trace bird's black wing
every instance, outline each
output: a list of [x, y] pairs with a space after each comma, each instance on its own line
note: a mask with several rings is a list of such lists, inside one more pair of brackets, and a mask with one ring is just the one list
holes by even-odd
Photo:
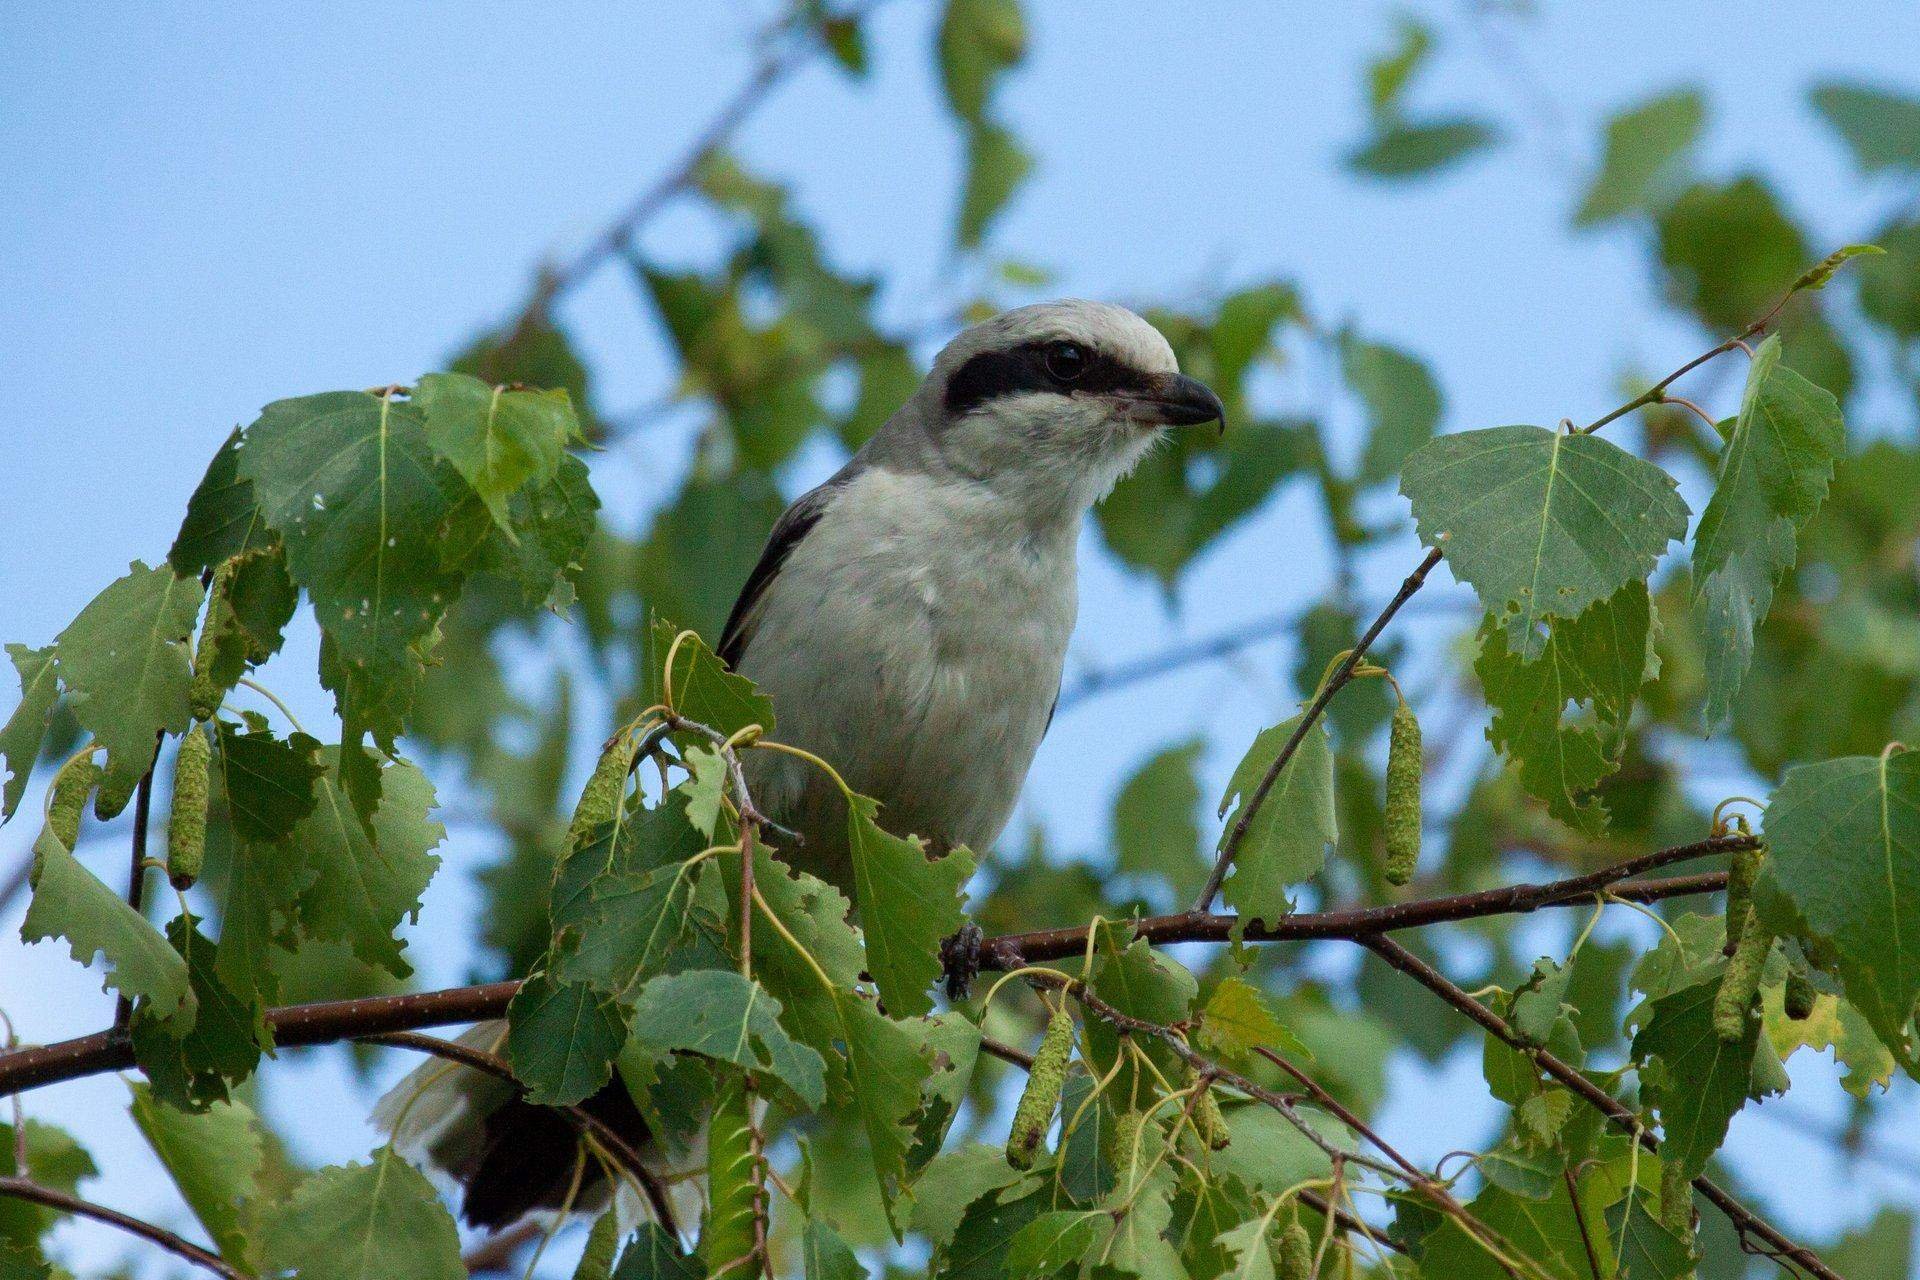
[[755, 612], [780, 569], [804, 537], [814, 528], [849, 477], [836, 477], [796, 500], [777, 521], [759, 558], [736, 599], [721, 635], [718, 653], [731, 669], [736, 670], [756, 627]]

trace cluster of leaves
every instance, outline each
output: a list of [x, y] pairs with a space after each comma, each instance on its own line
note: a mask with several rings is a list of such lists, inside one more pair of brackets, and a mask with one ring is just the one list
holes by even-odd
[[[996, 932], [1185, 906], [1242, 820], [1225, 901], [1246, 920], [1276, 921], [1312, 901], [1388, 901], [1380, 748], [1391, 704], [1381, 680], [1348, 684], [1319, 723], [1290, 718], [1259, 734], [1223, 789], [1217, 840], [1200, 823], [1202, 739], [1167, 746], [1119, 790], [1110, 869], [1028, 848], [930, 858], [868, 801], [849, 796], [853, 878], [837, 887], [791, 868], [774, 833], [750, 829], [730, 765], [776, 733], [774, 710], [706, 648], [781, 505], [781, 472], [811, 440], [858, 446], [918, 382], [912, 338], [879, 319], [878, 280], [842, 272], [786, 190], [716, 147], [680, 189], [723, 233], [711, 262], [662, 264], [632, 244], [626, 259], [683, 372], [674, 394], [702, 411], [692, 467], [635, 538], [602, 521], [576, 444], [631, 429], [593, 411], [587, 369], [543, 306], [406, 391], [342, 392], [276, 403], [216, 455], [165, 565], [134, 565], [45, 649], [10, 646], [23, 698], [0, 732], [10, 816], [38, 756], [78, 726], [100, 815], [127, 806], [163, 742], [203, 734], [212, 751], [206, 874], [161, 929], [91, 872], [53, 821], [37, 840], [28, 937], [63, 939], [132, 1002], [136, 1120], [219, 1254], [248, 1273], [462, 1275], [457, 1230], [398, 1122], [370, 1160], [311, 1172], [292, 1166], [237, 1088], [273, 1049], [268, 1004], [394, 989], [410, 976], [400, 931], [438, 865], [433, 784], [397, 753], [401, 736], [482, 795], [507, 852], [482, 878], [491, 973], [526, 978], [497, 1049], [534, 1100], [561, 1106], [624, 1090], [670, 1166], [690, 1158], [711, 1115], [745, 1116], [753, 1204], [771, 1196], [772, 1261], [818, 1280], [852, 1280], [866, 1248], [936, 1276], [1286, 1277], [1303, 1232], [1319, 1275], [1421, 1274], [1453, 1277], [1738, 1276], [1738, 1244], [1710, 1211], [1695, 1224], [1675, 1180], [1702, 1174], [1745, 1105], [1784, 1091], [1795, 1051], [1832, 1050], [1862, 1108], [1915, 1058], [1920, 962], [1899, 941], [1920, 926], [1920, 754], [1886, 745], [1920, 737], [1919, 453], [1893, 420], [1842, 431], [1883, 346], [1897, 352], [1888, 380], [1910, 392], [1920, 324], [1920, 232], [1908, 211], [1869, 231], [1887, 253], [1852, 264], [1847, 290], [1808, 278], [1754, 344], [1736, 414], [1707, 429], [1685, 405], [1645, 399], [1637, 452], [1603, 432], [1512, 425], [1440, 436], [1442, 392], [1416, 355], [1320, 318], [1279, 278], [1152, 315], [1188, 370], [1220, 391], [1237, 429], [1156, 452], [1098, 512], [1105, 547], [1171, 593], [1194, 562], [1293, 481], [1315, 495], [1343, 580], [1299, 622], [1298, 693], [1308, 699], [1366, 621], [1350, 589], [1353, 558], [1393, 539], [1406, 512], [1482, 606], [1464, 647], [1495, 749], [1419, 865], [1416, 892], [1507, 881], [1514, 852], [1583, 868], [1699, 837], [1710, 825], [1681, 788], [1686, 743], [1723, 729], [1774, 789], [1750, 916], [1672, 912], [1653, 950], [1581, 929], [1558, 958], [1489, 920], [1405, 939], [1419, 954], [1468, 965], [1517, 1039], [1476, 1043], [1504, 1128], [1450, 1177], [1413, 1178], [1364, 1154], [1394, 1048], [1440, 1058], [1476, 1031], [1368, 957], [1351, 991], [1279, 947], [1168, 954], [1111, 925], [1092, 928], [1085, 960], [1032, 976], [1077, 1019], [1045, 1135], [1019, 1158], [1003, 1152], [1011, 1068], [981, 1046], [1035, 1035], [1052, 1011], [1028, 994], [933, 1009], [939, 944], [969, 918]], [[1760, 316], [1808, 260], [1810, 238], [1763, 176], [1698, 170], [1706, 101], [1682, 89], [1619, 114], [1574, 224], [1641, 231], [1664, 297], [1717, 340]], [[941, 87], [968, 151], [955, 243], [977, 256], [1032, 164], [995, 103], [1027, 40], [1011, 0], [949, 0], [936, 31]], [[1406, 94], [1438, 36], [1410, 23], [1369, 76], [1370, 135], [1350, 163], [1383, 181], [1433, 172], [1496, 139], [1477, 117], [1414, 113]], [[319, 676], [337, 700], [337, 742], [214, 705], [277, 649], [303, 594], [323, 637]], [[1812, 96], [1865, 172], [1910, 183], [1920, 171], [1910, 99], [1832, 84]], [[580, 1275], [701, 1277], [726, 1267], [712, 1223], [698, 1247], [610, 1212], [595, 1226]], [[610, 807], [573, 823], [575, 705], [609, 718], [626, 750], [657, 727], [658, 789], [620, 779]], [[1260, 381], [1306, 347], [1341, 370], [1342, 403], [1290, 418], [1267, 409]], [[1543, 1053], [1584, 1073], [1662, 1136], [1657, 1156], [1633, 1145], [1540, 1064]], [[504, 656], [569, 624], [590, 657], [535, 691]], [[0, 1264], [35, 1274], [51, 1211], [0, 1198]], [[25, 1126], [32, 1179], [70, 1192], [94, 1167], [58, 1130]], [[813, 2], [795, 12], [850, 77], [868, 72], [860, 21]], [[1729, 1037], [1715, 1023], [1742, 923], [1763, 938], [1755, 989]], [[1265, 1100], [1295, 1081], [1261, 1049], [1303, 1066], [1341, 1107]], [[1895, 1274], [1897, 1216], [1847, 1246]], [[1001, 262], [993, 289], [951, 310], [990, 309], [1038, 277]], [[1365, 445], [1343, 451], [1328, 418], [1349, 411]]]

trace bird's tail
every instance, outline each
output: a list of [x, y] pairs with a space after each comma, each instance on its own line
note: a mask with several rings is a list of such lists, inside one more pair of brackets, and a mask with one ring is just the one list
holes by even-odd
[[[585, 1211], [605, 1204], [609, 1189], [599, 1162], [589, 1159], [580, 1167], [580, 1134], [563, 1112], [526, 1101], [512, 1084], [457, 1063], [430, 1058], [398, 1083], [377, 1103], [372, 1120], [407, 1158], [440, 1170], [463, 1186], [462, 1217], [473, 1226], [497, 1230], [536, 1210], [562, 1208], [578, 1166], [582, 1177], [571, 1207]], [[580, 1105], [640, 1149], [647, 1141], [650, 1129], [617, 1079]], [[457, 1038], [460, 1044], [491, 1052], [505, 1039], [506, 1025], [498, 1021], [478, 1024]]]

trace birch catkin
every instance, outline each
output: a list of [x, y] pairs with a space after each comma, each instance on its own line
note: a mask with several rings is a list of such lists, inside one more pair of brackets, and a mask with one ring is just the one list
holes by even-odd
[[630, 733], [623, 730], [604, 748], [594, 771], [583, 788], [572, 816], [567, 834], [567, 849], [579, 848], [588, 841], [596, 828], [614, 818], [618, 812], [637, 750], [637, 743]]
[[1421, 734], [1416, 716], [1408, 703], [1402, 698], [1397, 704], [1392, 716], [1386, 774], [1386, 801], [1384, 815], [1386, 857], [1384, 873], [1387, 882], [1397, 886], [1407, 884], [1413, 877], [1420, 850], [1422, 831], [1421, 799], [1422, 759]]
[[1012, 1167], [1023, 1170], [1031, 1167], [1061, 1098], [1073, 1040], [1073, 1019], [1064, 1007], [1052, 1013], [1017, 1108], [1006, 1147], [1006, 1159]]
[[1281, 1233], [1276, 1252], [1275, 1263], [1275, 1280], [1310, 1280], [1313, 1266], [1313, 1251], [1311, 1238], [1303, 1224], [1294, 1220]]
[[1744, 1035], [1750, 1007], [1759, 987], [1762, 971], [1774, 938], [1748, 906], [1736, 948], [1723, 973], [1713, 1008], [1713, 1023], [1716, 1034], [1723, 1042], [1736, 1042]]
[[74, 758], [62, 767], [52, 783], [47, 826], [66, 849], [72, 852], [77, 842], [79, 826], [87, 797], [100, 780], [104, 771], [89, 754]]
[[175, 763], [172, 800], [169, 815], [167, 872], [170, 883], [178, 890], [186, 890], [198, 879], [204, 860], [211, 747], [209, 734], [190, 728], [181, 741]]

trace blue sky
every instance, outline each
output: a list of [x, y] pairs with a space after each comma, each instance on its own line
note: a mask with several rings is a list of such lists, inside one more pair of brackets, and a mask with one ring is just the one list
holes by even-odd
[[[0, 54], [0, 370], [13, 406], [0, 490], [0, 639], [43, 643], [132, 558], [163, 555], [187, 496], [223, 433], [280, 395], [408, 380], [516, 305], [538, 260], [577, 245], [667, 164], [743, 75], [764, 4], [704, 5], [22, 5]], [[1393, 7], [1104, 4], [1035, 5], [1030, 64], [1006, 87], [1003, 110], [1040, 158], [1039, 173], [997, 230], [1002, 249], [1057, 271], [1060, 293], [1156, 300], [1278, 274], [1298, 281], [1315, 313], [1418, 351], [1443, 380], [1449, 429], [1594, 414], [1614, 403], [1623, 370], [1668, 368], [1702, 347], [1700, 335], [1661, 316], [1630, 232], [1570, 237], [1565, 227], [1607, 113], [1658, 90], [1699, 82], [1713, 101], [1706, 167], [1766, 170], [1825, 245], [1861, 238], [1888, 207], [1885, 191], [1863, 186], [1804, 103], [1804, 86], [1825, 74], [1920, 84], [1920, 11], [1910, 4], [1558, 4], [1521, 23], [1465, 21], [1471, 5], [1417, 6], [1448, 33], [1415, 101], [1495, 115], [1510, 135], [1498, 156], [1411, 188], [1382, 189], [1347, 176], [1336, 162], [1364, 125], [1358, 68], [1389, 39]], [[887, 312], [904, 323], [940, 313], [960, 147], [936, 100], [926, 3], [894, 0], [872, 24], [879, 74], [856, 87], [821, 67], [799, 74], [741, 136], [750, 163], [791, 184], [841, 264], [887, 274]], [[1207, 727], [1212, 772], [1289, 701], [1284, 645], [1132, 690], [1062, 718], [1041, 753], [1024, 811], [1070, 849], [1098, 848], [1115, 780], [1148, 750]], [[1076, 655], [1105, 663], [1313, 598], [1327, 562], [1305, 494], [1287, 492], [1203, 560], [1169, 612], [1156, 588], [1089, 556]], [[1783, 1222], [1806, 1230], [1859, 1220], [1876, 1198], [1920, 1196], [1920, 1181], [1837, 1163], [1768, 1119], [1742, 1116], [1732, 1144], [1741, 1168], [1773, 1188], [1789, 1166], [1825, 1191], [1780, 1208]], [[667, 389], [661, 334], [611, 273], [571, 297], [564, 314], [592, 356], [605, 412], [649, 403]], [[35, 1040], [95, 1030], [110, 1005], [52, 946], [21, 949], [10, 917], [0, 938], [0, 1002]], [[168, 1204], [124, 1123], [121, 1085], [104, 1079], [32, 1096], [32, 1113], [73, 1125], [111, 1165], [96, 1195], [136, 1212]], [[272, 1066], [272, 1104], [315, 1159], [361, 1154], [359, 1089], [329, 1069]], [[632, 527], [679, 474], [685, 443], [669, 425], [601, 459], [597, 475], [617, 520]], [[428, 981], [459, 979], [462, 939], [434, 933], [469, 903], [463, 872], [478, 852], [469, 840], [453, 847], [415, 943]], [[1472, 1064], [1399, 1072], [1405, 1102], [1387, 1117], [1427, 1159], [1477, 1135], [1478, 1118], [1438, 1125], [1420, 1103]], [[1795, 1061], [1798, 1114], [1837, 1115], [1839, 1093], [1805, 1054]], [[669, 259], [705, 242], [691, 217], [666, 216], [648, 231], [646, 247]], [[1413, 558], [1408, 538], [1366, 557], [1364, 587], [1383, 596]], [[1309, 365], [1275, 389], [1276, 404], [1310, 408], [1330, 375]], [[318, 721], [318, 692], [290, 675], [274, 682]], [[119, 1257], [119, 1242], [83, 1232], [87, 1261]], [[0, 866], [11, 866], [32, 833], [0, 832]], [[788, 477], [796, 490], [834, 462], [823, 450]], [[1414, 638], [1443, 643], [1447, 623], [1427, 620]], [[311, 645], [295, 640], [286, 664], [311, 666]]]

